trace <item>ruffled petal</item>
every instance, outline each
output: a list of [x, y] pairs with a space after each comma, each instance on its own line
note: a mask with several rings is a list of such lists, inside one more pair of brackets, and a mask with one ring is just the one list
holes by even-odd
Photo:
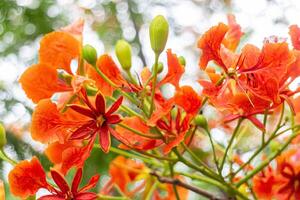
[[20, 162], [15, 166], [13, 170], [11, 170], [8, 176], [10, 188], [11, 193], [16, 196], [23, 198], [27, 198], [29, 196], [33, 195], [41, 188], [47, 188], [46, 175], [39, 161], [36, 157], [34, 157], [29, 161], [25, 160]]

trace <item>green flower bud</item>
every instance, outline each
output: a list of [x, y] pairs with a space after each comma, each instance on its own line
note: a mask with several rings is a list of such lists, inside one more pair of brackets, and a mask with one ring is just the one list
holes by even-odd
[[84, 46], [82, 52], [84, 60], [85, 60], [90, 64], [95, 65], [97, 60], [97, 53], [96, 49], [92, 46], [87, 44], [87, 45]]
[[[164, 67], [162, 62], [158, 62], [157, 71], [158, 74], [162, 72]], [[153, 71], [154, 67], [155, 63], [154, 65], [153, 63], [152, 69]]]
[[152, 20], [149, 29], [150, 36], [151, 46], [154, 52], [159, 55], [164, 49], [168, 38], [169, 26], [168, 22], [166, 20], [163, 16], [159, 15]]
[[2, 123], [0, 123], [0, 149], [1, 149], [6, 145], [7, 141], [6, 136], [6, 132], [4, 126], [3, 127]]
[[119, 40], [116, 45], [115, 50], [116, 55], [123, 69], [126, 71], [130, 70], [131, 66], [131, 47], [129, 43], [127, 41], [123, 40]]
[[186, 61], [184, 57], [183, 56], [179, 56], [178, 59], [180, 64], [184, 66], [186, 65]]
[[199, 115], [199, 113], [194, 119], [194, 123], [198, 126], [202, 127], [202, 128], [206, 129], [208, 128], [208, 124], [206, 119], [203, 115]]

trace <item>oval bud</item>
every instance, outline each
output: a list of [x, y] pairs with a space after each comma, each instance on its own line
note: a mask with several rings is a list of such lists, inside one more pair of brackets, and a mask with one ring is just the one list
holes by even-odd
[[2, 123], [0, 123], [0, 149], [1, 149], [6, 145], [7, 141], [6, 136], [6, 132], [4, 126], [3, 127]]
[[202, 115], [198, 114], [194, 119], [194, 123], [198, 126], [202, 127], [202, 128], [206, 129], [208, 128], [208, 124], [206, 118]]
[[183, 56], [179, 56], [178, 59], [180, 64], [184, 66], [186, 65], [186, 61], [184, 57]]
[[123, 69], [127, 71], [130, 70], [131, 66], [131, 47], [129, 43], [127, 41], [123, 40], [119, 40], [116, 45], [115, 50], [116, 55]]
[[84, 60], [85, 60], [90, 64], [95, 65], [97, 60], [97, 53], [96, 49], [92, 46], [88, 44], [84, 46], [82, 52]]
[[167, 21], [162, 15], [157, 15], [152, 21], [149, 28], [150, 38], [151, 46], [154, 52], [159, 55], [164, 49], [168, 38], [169, 26], [169, 25]]
[[[162, 62], [158, 62], [157, 71], [158, 74], [162, 72], [164, 67]], [[154, 69], [154, 65], [153, 63], [152, 70]]]

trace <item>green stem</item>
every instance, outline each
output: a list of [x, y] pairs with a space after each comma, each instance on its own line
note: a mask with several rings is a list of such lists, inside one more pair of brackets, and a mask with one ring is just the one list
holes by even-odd
[[[178, 191], [175, 184], [173, 184], [173, 189], [175, 194], [176, 200], [180, 200], [180, 198], [178, 192]], [[169, 162], [169, 166], [171, 178], [174, 178], [174, 173], [173, 164]]]
[[150, 117], [153, 112], [154, 108], [154, 101], [155, 93], [157, 78], [157, 74], [159, 73], [157, 73], [159, 54], [155, 54], [155, 62], [153, 72], [153, 77], [152, 86], [151, 97], [150, 112]]
[[[234, 176], [240, 172], [240, 171], [244, 169], [244, 167], [245, 167], [250, 164], [253, 159], [262, 151], [263, 151], [266, 146], [274, 139], [278, 136], [287, 131], [291, 129], [293, 129], [297, 127], [291, 128], [289, 128], [283, 131], [276, 134], [280, 129], [281, 127], [281, 123], [283, 118], [284, 112], [284, 103], [281, 112], [280, 117], [277, 123], [276, 128], [271, 134], [269, 138], [266, 142], [262, 143], [262, 144], [253, 154], [236, 172], [234, 172], [233, 176]], [[265, 135], [267, 133], [261, 133]]]
[[183, 142], [180, 144], [183, 146], [184, 150], [188, 152], [194, 159], [206, 168], [208, 169], [206, 170], [210, 170], [207, 165], [206, 163], [205, 163], [196, 155], [195, 154], [191, 149], [187, 147], [187, 145]]
[[[150, 158], [146, 158], [142, 156], [138, 155], [134, 153], [131, 153], [127, 151], [116, 148], [111, 146], [110, 149], [111, 152], [121, 155], [131, 158], [135, 158], [141, 160], [146, 163], [153, 165], [159, 166], [163, 166], [159, 163], [155, 162]], [[100, 148], [99, 144], [95, 144], [94, 147]]]
[[220, 175], [222, 175], [222, 173], [219, 167], [218, 162], [216, 155], [215, 147], [211, 136], [210, 131], [206, 128], [205, 130], [209, 138], [212, 148], [213, 154], [213, 158], [217, 169]]
[[130, 80], [133, 84], [138, 85], [137, 81], [136, 80], [132, 75], [130, 71], [131, 70], [126, 70], [126, 74], [127, 74]]
[[145, 200], [151, 200], [151, 198], [153, 194], [153, 193], [157, 187], [159, 183], [156, 179], [153, 185], [152, 185], [148, 193], [145, 198]]
[[2, 148], [0, 151], [0, 158], [5, 161], [9, 163], [14, 166], [15, 164], [16, 166], [17, 162], [9, 157], [4, 151]]
[[129, 200], [129, 198], [125, 197], [118, 197], [110, 196], [102, 195], [98, 195], [97, 199], [100, 200]]
[[211, 170], [208, 170], [203, 166], [194, 165], [194, 164], [187, 160], [179, 153], [177, 149], [172, 150], [174, 151], [174, 152], [177, 156], [179, 161], [180, 161], [185, 164], [185, 165], [190, 167], [195, 170], [200, 172], [205, 175], [215, 180], [220, 181], [224, 181], [220, 179], [218, 175], [213, 172], [212, 174]]
[[239, 128], [243, 119], [244, 118], [240, 118], [238, 121], [236, 128], [235, 128], [230, 140], [224, 154], [224, 156], [221, 163], [220, 170], [221, 171], [222, 171], [225, 163], [225, 161], [227, 157], [228, 152], [231, 146], [232, 145], [236, 135], [237, 135]]
[[227, 191], [227, 190], [226, 186], [219, 182], [205, 176], [201, 176], [193, 173], [194, 174], [190, 174], [185, 172], [180, 172], [176, 171], [175, 173], [177, 174], [181, 174], [182, 175], [190, 178], [196, 180], [210, 184], [215, 186], [225, 191]]
[[120, 89], [118, 85], [117, 85], [113, 82], [100, 70], [99, 69], [95, 64], [94, 67], [94, 68], [96, 71], [101, 77], [102, 78], [109, 84], [113, 87], [119, 90], [119, 92], [133, 103], [137, 105], [139, 104], [134, 98], [125, 92], [121, 90]]
[[299, 133], [298, 132], [294, 132], [289, 138], [282, 146], [281, 148], [280, 148], [269, 157], [266, 159], [259, 165], [248, 174], [235, 185], [238, 187], [242, 185], [242, 184], [246, 182], [251, 178], [258, 173], [265, 167], [274, 159], [288, 146], [293, 139], [299, 135]]

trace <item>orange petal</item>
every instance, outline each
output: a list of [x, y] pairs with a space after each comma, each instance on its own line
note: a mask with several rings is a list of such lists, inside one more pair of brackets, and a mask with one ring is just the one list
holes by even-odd
[[139, 163], [131, 159], [128, 159], [122, 156], [117, 156], [110, 164], [109, 169], [109, 173], [111, 176], [113, 182], [118, 185], [120, 189], [124, 192], [128, 194], [130, 192], [127, 190], [127, 186], [135, 180], [139, 174], [143, 173], [143, 171], [145, 167], [143, 163]]
[[[116, 128], [117, 139], [119, 140], [128, 147], [140, 150], [145, 150], [152, 149], [161, 143], [160, 142], [159, 140], [151, 139], [135, 134], [127, 129], [117, 125]], [[145, 135], [150, 134], [150, 129], [140, 118], [136, 117], [125, 117], [122, 122], [122, 124], [124, 124], [136, 130], [145, 134]]]
[[240, 26], [236, 21], [235, 16], [231, 14], [228, 14], [227, 16], [228, 24], [229, 28], [227, 33], [223, 41], [224, 46], [228, 49], [232, 51], [236, 50], [237, 47], [239, 43], [241, 36], [242, 38], [243, 33]]
[[260, 49], [253, 45], [249, 44], [246, 44], [242, 49], [241, 55], [240, 56], [239, 63], [236, 65], [243, 69], [247, 69], [252, 67], [256, 65], [258, 63], [260, 54]]
[[5, 191], [4, 184], [2, 180], [0, 180], [0, 199], [5, 200]]
[[27, 161], [27, 160], [22, 161], [15, 166], [13, 170], [11, 170], [8, 176], [10, 188], [11, 193], [14, 195], [25, 199], [27, 197], [33, 195], [41, 188], [47, 188], [46, 175], [39, 161], [36, 157], [33, 157], [31, 161]]
[[69, 73], [71, 73], [70, 64], [73, 59], [79, 58], [81, 49], [81, 45], [79, 41], [70, 34], [69, 34], [65, 32], [53, 32], [44, 36], [40, 43], [39, 58], [39, 62], [42, 63], [46, 63], [52, 66], [53, 68], [58, 69], [63, 69]]
[[56, 142], [49, 144], [45, 150], [45, 154], [49, 159], [52, 163], [56, 164], [60, 164], [62, 161], [62, 155], [63, 151], [73, 146], [75, 142], [71, 141], [70, 142], [62, 143]]
[[56, 139], [58, 139], [58, 135], [59, 133], [60, 135], [63, 122], [55, 103], [52, 103], [50, 99], [44, 99], [46, 100], [41, 100], [37, 105], [32, 115], [31, 131], [31, 135], [34, 140], [44, 143], [50, 142]]
[[[115, 63], [110, 56], [105, 54], [105, 55], [100, 56], [97, 61], [97, 66], [99, 69], [101, 71], [114, 83], [119, 87], [121, 87], [127, 85], [127, 81], [123, 78], [121, 73], [119, 69]], [[103, 79], [101, 77], [91, 66], [88, 70], [88, 74], [90, 78], [96, 81], [96, 85], [104, 95], [109, 96], [111, 95], [114, 90], [114, 88], [108, 83]]]
[[293, 46], [295, 49], [300, 50], [300, 28], [296, 25], [291, 25], [289, 28], [289, 32]]
[[28, 97], [35, 103], [42, 99], [50, 98], [55, 92], [60, 92], [69, 90], [71, 89], [66, 86], [61, 84], [59, 84], [59, 80], [58, 78], [56, 69], [51, 67], [50, 65], [44, 64], [36, 64], [38, 65], [33, 65], [26, 69], [26, 71], [22, 74], [20, 79], [19, 81], [21, 84], [23, 89]]
[[202, 102], [202, 100], [200, 96], [194, 91], [192, 87], [188, 86], [184, 86], [182, 87], [176, 91], [174, 99], [175, 99], [175, 103], [183, 108], [188, 114], [192, 114], [193, 115], [197, 114], [201, 106]]
[[76, 146], [71, 147], [64, 150], [62, 154], [62, 158], [61, 173], [66, 174], [72, 167], [76, 167], [78, 168], [83, 167], [84, 163], [89, 156], [92, 149], [94, 143], [95, 137], [91, 139], [87, 145], [82, 147]]
[[177, 58], [176, 54], [172, 54], [171, 50], [169, 49], [167, 50], [168, 68], [168, 72], [166, 76], [160, 81], [157, 87], [158, 87], [166, 83], [170, 83], [176, 87], [177, 89], [179, 86], [179, 81], [181, 77], [185, 70], [184, 68], [185, 67], [180, 64], [178, 59]]
[[224, 68], [225, 68], [225, 66], [222, 61], [220, 57], [219, 51], [224, 37], [228, 30], [228, 26], [222, 23], [219, 23], [218, 25], [211, 28], [200, 38], [198, 42], [198, 46], [202, 51], [201, 57], [200, 58], [199, 65], [201, 69], [205, 69], [209, 61], [213, 60], [219, 65]]

